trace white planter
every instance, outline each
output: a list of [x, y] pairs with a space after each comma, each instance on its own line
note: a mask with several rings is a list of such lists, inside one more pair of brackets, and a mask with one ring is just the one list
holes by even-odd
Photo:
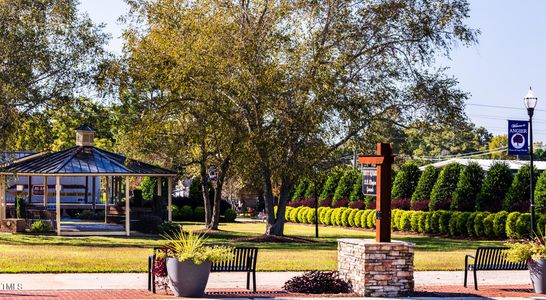
[[546, 294], [546, 259], [541, 259], [535, 260], [533, 259], [528, 261], [528, 265], [531, 279], [535, 293]]
[[168, 257], [166, 261], [167, 273], [170, 286], [175, 296], [180, 297], [203, 297], [210, 273], [211, 266], [211, 262], [207, 261], [200, 264], [196, 264], [191, 260], [180, 262], [175, 258]]

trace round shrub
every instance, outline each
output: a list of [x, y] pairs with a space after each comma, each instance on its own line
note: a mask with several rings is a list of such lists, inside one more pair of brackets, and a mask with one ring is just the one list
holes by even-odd
[[511, 239], [516, 239], [519, 237], [516, 225], [516, 223], [521, 213], [517, 212], [511, 212], [513, 213], [509, 213], [506, 219], [506, 236]]
[[461, 170], [461, 165], [457, 163], [452, 163], [444, 167], [440, 173], [436, 182], [431, 192], [430, 197], [429, 208], [431, 211], [445, 209], [449, 209], [451, 205], [452, 194], [456, 189], [459, 177]]
[[346, 227], [350, 226], [349, 219], [350, 213], [354, 210], [350, 209], [346, 209], [342, 211], [341, 216], [341, 220], [340, 222], [342, 226]]
[[399, 172], [397, 172], [392, 188], [392, 199], [396, 199], [411, 198], [417, 186], [420, 176], [420, 171], [418, 166], [413, 162], [407, 162], [401, 166]]
[[308, 207], [301, 207], [298, 212], [297, 218], [297, 222], [300, 223], [307, 223], [307, 211], [311, 209]]
[[301, 208], [302, 207], [297, 207], [293, 209], [290, 214], [289, 217], [290, 222], [297, 223], [297, 217], [299, 212]]
[[414, 211], [403, 211], [400, 215], [400, 220], [399, 227], [401, 231], [407, 231], [407, 232], [411, 231], [411, 221]]
[[353, 227], [355, 227], [355, 223], [354, 222], [355, 216], [359, 210], [355, 209], [349, 209], [348, 220], [348, 226]]
[[193, 216], [194, 215], [191, 206], [187, 205], [185, 205], [181, 208], [179, 209], [178, 214], [178, 219], [186, 221], [187, 220], [191, 220], [191, 219]]
[[440, 233], [440, 219], [444, 211], [439, 210], [433, 212], [430, 220], [430, 224], [431, 232], [434, 233]]
[[485, 232], [484, 219], [491, 213], [487, 212], [480, 212], [478, 213], [477, 213], [474, 219], [474, 228], [475, 236], [478, 237], [486, 237]]
[[330, 208], [327, 208], [324, 215], [323, 222], [324, 225], [332, 225], [331, 220], [331, 216], [334, 210]]
[[367, 209], [362, 212], [360, 220], [360, 227], [363, 228], [368, 228], [367, 225], [367, 219], [370, 212], [371, 214], [372, 210]]
[[319, 222], [320, 224], [324, 224], [324, 216], [327, 208], [325, 207], [319, 207], [318, 210], [319, 218]]
[[353, 227], [361, 227], [361, 217], [364, 212], [364, 210], [357, 210], [354, 216], [353, 217]]
[[466, 230], [469, 238], [470, 237], [476, 237], [475, 233], [475, 229], [474, 227], [475, 223], [474, 221], [476, 217], [480, 212], [474, 212], [472, 213], [471, 213], [467, 220], [466, 225]]
[[459, 236], [468, 236], [468, 232], [467, 227], [468, 220], [472, 214], [471, 212], [462, 212], [458, 217], [456, 221], [456, 225], [457, 231]]
[[31, 226], [30, 231], [34, 233], [45, 233], [51, 231], [52, 229], [50, 222], [43, 220], [36, 220], [38, 221], [34, 221]]
[[529, 213], [524, 213], [520, 214], [516, 222], [516, 229], [517, 235], [519, 239], [529, 238], [531, 235], [531, 214]]
[[429, 219], [430, 212], [422, 212], [419, 217], [418, 224], [418, 231], [419, 233], [423, 233], [427, 232], [426, 229], [426, 221], [428, 217]]
[[338, 213], [336, 215], [335, 225], [338, 226], [342, 226], [342, 222], [343, 214], [349, 208], [345, 207], [339, 207], [338, 209]]
[[399, 230], [400, 218], [401, 214], [403, 211], [399, 209], [393, 209], [391, 212], [391, 226], [392, 230]]
[[367, 227], [370, 228], [375, 228], [376, 226], [376, 210], [371, 210], [367, 217]]
[[292, 211], [293, 209], [294, 211], [294, 208], [290, 206], [286, 206], [285, 213], [285, 220], [288, 222], [290, 222], [290, 218]]
[[424, 224], [425, 224], [425, 228], [424, 226], [425, 231], [424, 232], [428, 233], [432, 233], [433, 231], [432, 224], [432, 220], [433, 212], [426, 212]]
[[224, 213], [224, 220], [227, 222], [234, 222], [237, 216], [237, 214], [235, 210], [231, 208], [228, 208]]
[[466, 211], [474, 211], [476, 204], [476, 199], [481, 189], [484, 173], [483, 169], [475, 162], [471, 162], [462, 170], [455, 190], [453, 194], [451, 205], [451, 210]]
[[[535, 207], [535, 211], [538, 213], [546, 213], [546, 172], [542, 172], [537, 181], [535, 187], [534, 193]], [[540, 232], [544, 232], [544, 228], [543, 227], [540, 231]]]
[[314, 224], [316, 220], [316, 212], [314, 208], [308, 208], [307, 211], [306, 216], [306, 220], [304, 221], [308, 224]]
[[492, 212], [498, 212], [502, 207], [504, 198], [512, 182], [513, 177], [511, 171], [506, 163], [502, 162], [496, 162], [489, 169], [483, 181], [482, 187], [477, 197], [476, 210], [486, 210]]
[[483, 224], [485, 237], [492, 238], [495, 236], [494, 228], [493, 223], [494, 222], [495, 214], [493, 213], [489, 213], [483, 220]]
[[193, 216], [194, 220], [200, 221], [204, 221], [205, 219], [205, 208], [200, 206], [194, 209]]
[[443, 234], [449, 234], [449, 223], [453, 212], [449, 211], [442, 211], [439, 220], [439, 232]]
[[456, 212], [453, 212], [449, 221], [448, 227], [449, 229], [449, 235], [455, 237], [460, 235], [460, 230], [459, 232], [457, 224], [459, 218], [462, 213], [463, 212], [454, 211]]
[[432, 166], [428, 166], [421, 174], [418, 181], [415, 191], [411, 198], [411, 204], [412, 210], [416, 202], [430, 199], [430, 194], [436, 182], [439, 172], [440, 171]]
[[501, 212], [496, 213], [493, 222], [493, 228], [495, 236], [502, 239], [506, 238], [506, 223], [507, 217], [509, 213], [505, 211], [499, 211]]
[[539, 216], [536, 224], [537, 234], [540, 236], [546, 236], [546, 229], [545, 231], [546, 223], [546, 214], [541, 214], [543, 215], [536, 215]]
[[411, 216], [411, 222], [410, 220], [411, 226], [411, 231], [414, 232], [419, 232], [419, 222], [424, 213], [425, 212], [419, 211], [414, 211], [412, 215]]

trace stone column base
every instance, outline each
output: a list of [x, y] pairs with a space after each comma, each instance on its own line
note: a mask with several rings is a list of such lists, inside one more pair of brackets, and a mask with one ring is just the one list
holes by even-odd
[[414, 255], [414, 244], [398, 241], [393, 241], [389, 243], [379, 243], [374, 240], [354, 239], [338, 239], [338, 269], [340, 276], [352, 284], [353, 291], [361, 296], [372, 297], [397, 297], [406, 295], [413, 292], [414, 286], [413, 267]]

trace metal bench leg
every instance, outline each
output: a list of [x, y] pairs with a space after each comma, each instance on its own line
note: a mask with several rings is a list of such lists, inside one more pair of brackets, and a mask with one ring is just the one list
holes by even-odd
[[151, 277], [152, 271], [151, 273], [152, 267], [152, 258], [150, 255], [148, 258], [148, 275], [147, 273], [148, 277], [148, 291], [151, 291]]
[[473, 271], [474, 275], [474, 280], [475, 290], [478, 290], [478, 285], [477, 278], [476, 267]]
[[467, 266], [465, 266], [464, 277], [464, 286], [466, 289], [467, 285], [467, 278], [468, 270]]
[[256, 292], [256, 273], [257, 272], [253, 271], [253, 292]]
[[247, 280], [246, 289], [249, 290], [250, 288], [250, 272], [247, 272]]

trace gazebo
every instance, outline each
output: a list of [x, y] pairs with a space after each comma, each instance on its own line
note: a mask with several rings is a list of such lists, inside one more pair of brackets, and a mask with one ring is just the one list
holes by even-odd
[[83, 126], [76, 129], [76, 146], [71, 148], [56, 152], [45, 151], [7, 163], [0, 167], [0, 220], [5, 220], [7, 207], [6, 199], [7, 185], [7, 178], [11, 176], [28, 176], [29, 180], [35, 176], [42, 176], [44, 180], [44, 207], [48, 207], [48, 187], [47, 180], [50, 176], [55, 178], [55, 215], [57, 235], [61, 235], [61, 177], [87, 177], [92, 176], [106, 179], [107, 200], [104, 202], [105, 216], [107, 216], [108, 208], [109, 190], [108, 185], [111, 179], [117, 178], [116, 182], [121, 183], [121, 178], [125, 178], [125, 234], [130, 237], [130, 178], [147, 176], [152, 177], [157, 177], [157, 192], [161, 197], [161, 185], [163, 177], [168, 179], [167, 207], [168, 213], [168, 220], [172, 222], [172, 200], [173, 178], [177, 175], [174, 171], [152, 165], [125, 157], [125, 156], [94, 147], [94, 137], [96, 130], [88, 126]]

